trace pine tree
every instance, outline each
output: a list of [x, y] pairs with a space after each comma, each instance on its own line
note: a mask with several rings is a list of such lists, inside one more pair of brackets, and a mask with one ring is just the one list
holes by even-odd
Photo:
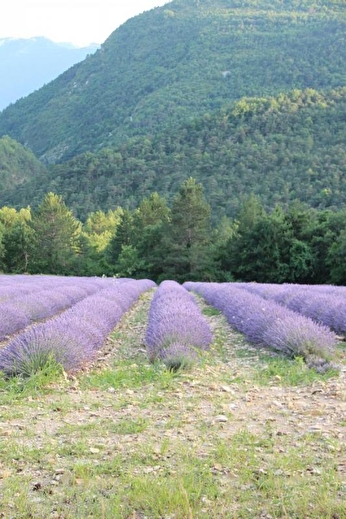
[[36, 212], [34, 212], [31, 225], [35, 233], [34, 248], [31, 261], [29, 267], [30, 272], [35, 273], [44, 273], [64, 275], [75, 273], [76, 263], [80, 249], [81, 224], [74, 216], [71, 210], [66, 206], [61, 197], [53, 193], [48, 193], [39, 207]]
[[196, 183], [195, 179], [191, 178], [183, 183], [178, 193], [173, 202], [171, 212], [171, 220], [167, 227], [167, 232], [165, 243], [167, 254], [165, 261], [165, 277], [171, 277], [180, 281], [198, 279], [202, 279], [205, 270], [209, 262], [208, 254], [210, 245], [211, 233], [211, 226], [210, 219], [211, 213], [209, 205], [204, 198], [202, 185]]

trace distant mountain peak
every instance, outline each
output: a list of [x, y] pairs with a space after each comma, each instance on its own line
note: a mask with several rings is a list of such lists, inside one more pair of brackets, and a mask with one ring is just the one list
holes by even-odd
[[57, 43], [43, 36], [37, 36], [30, 38], [2, 38], [0, 41], [0, 75], [1, 79], [0, 90], [0, 110], [19, 99], [28, 95], [54, 79], [73, 65], [81, 61], [88, 55], [96, 51], [99, 46], [95, 44], [81, 48], [77, 47], [71, 43]]

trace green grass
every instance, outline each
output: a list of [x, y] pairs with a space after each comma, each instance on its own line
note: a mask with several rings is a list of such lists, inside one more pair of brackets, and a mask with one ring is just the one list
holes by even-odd
[[254, 379], [259, 385], [266, 385], [274, 383], [279, 385], [288, 386], [308, 385], [316, 381], [325, 381], [333, 377], [339, 376], [337, 370], [331, 369], [323, 374], [317, 373], [314, 369], [310, 369], [306, 364], [302, 358], [289, 359], [284, 357], [277, 356], [273, 357], [263, 355], [262, 358], [264, 365], [260, 366], [255, 374]]
[[214, 316], [221, 315], [221, 312], [214, 307], [212, 306], [206, 306], [202, 309], [202, 313], [206, 316], [210, 317]]
[[106, 390], [112, 388], [116, 390], [131, 389], [136, 388], [155, 383], [162, 388], [169, 388], [174, 384], [175, 374], [172, 370], [167, 370], [163, 364], [158, 362], [153, 364], [140, 364], [127, 360], [117, 362], [113, 369], [107, 369], [100, 371], [95, 371], [81, 377], [80, 382], [81, 389], [87, 389], [94, 388]]
[[63, 371], [63, 367], [52, 359], [50, 359], [45, 363], [36, 371], [27, 376], [18, 375], [13, 377], [7, 378], [0, 371], [0, 395], [2, 395], [1, 401], [5, 404], [5, 401], [11, 402], [15, 399], [27, 398], [28, 396], [32, 396], [45, 394], [51, 391], [51, 385], [61, 379]]

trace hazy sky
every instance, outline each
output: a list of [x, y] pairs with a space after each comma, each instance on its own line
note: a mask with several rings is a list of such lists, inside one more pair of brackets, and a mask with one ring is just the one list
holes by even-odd
[[101, 43], [121, 24], [129, 18], [154, 7], [164, 5], [169, 0], [9, 0], [5, 0], [1, 9], [0, 24], [0, 39], [6, 37], [27, 38], [37, 36], [44, 36], [54, 41], [61, 42], [70, 42], [82, 46], [92, 42]]

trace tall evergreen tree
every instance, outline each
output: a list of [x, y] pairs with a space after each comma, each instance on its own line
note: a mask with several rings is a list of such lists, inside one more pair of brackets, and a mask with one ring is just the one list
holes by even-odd
[[211, 237], [211, 211], [209, 205], [204, 198], [202, 185], [196, 183], [195, 179], [190, 178], [181, 185], [178, 193], [173, 201], [171, 212], [171, 220], [166, 228], [167, 232], [164, 243], [167, 253], [164, 262], [164, 267], [165, 277], [171, 277], [180, 281], [198, 279], [204, 278], [204, 271], [209, 269], [209, 259], [208, 255]]
[[120, 222], [117, 227], [115, 232], [108, 245], [104, 252], [105, 252], [105, 258], [109, 265], [110, 273], [115, 274], [116, 270], [115, 266], [121, 253], [124, 246], [129, 246], [133, 244], [133, 240], [135, 232], [134, 216], [133, 211], [126, 209], [122, 213]]
[[166, 198], [161, 197], [156, 191], [147, 198], [144, 198], [141, 202], [135, 214], [135, 219], [136, 227], [143, 228], [161, 223], [168, 223], [170, 216], [170, 211], [167, 205]]
[[75, 273], [77, 259], [80, 252], [80, 246], [81, 224], [75, 217], [65, 204], [60, 196], [53, 193], [48, 193], [37, 210], [33, 215], [31, 224], [35, 233], [34, 248], [29, 268], [31, 273], [45, 273], [62, 275]]

